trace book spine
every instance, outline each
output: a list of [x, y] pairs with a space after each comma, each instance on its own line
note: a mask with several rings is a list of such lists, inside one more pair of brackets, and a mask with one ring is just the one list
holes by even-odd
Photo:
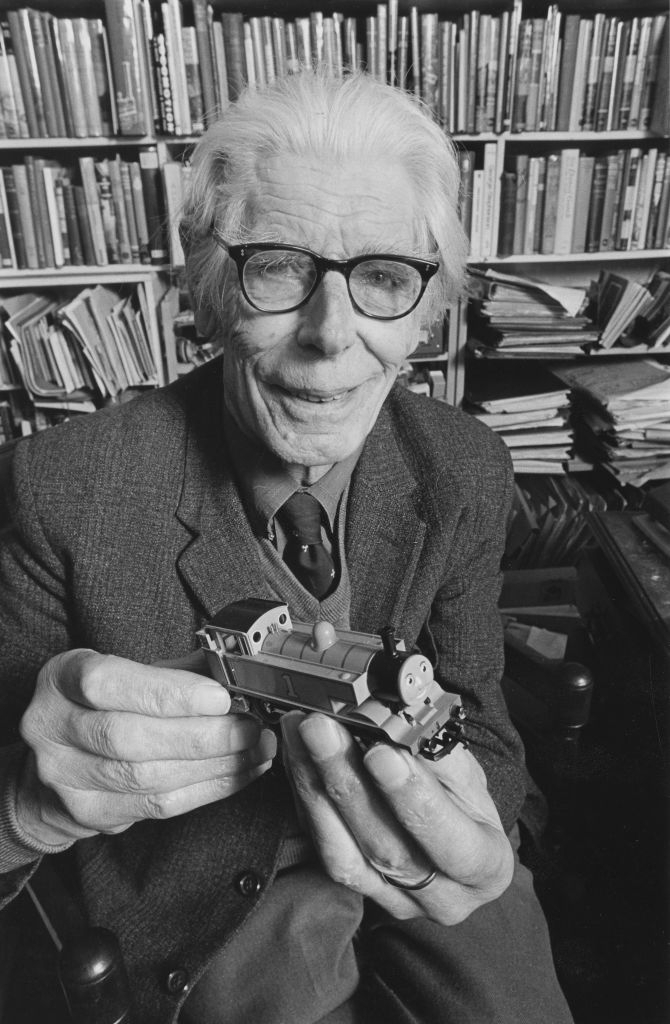
[[241, 13], [224, 11], [221, 15], [228, 76], [228, 93], [231, 101], [235, 100], [244, 88], [247, 82], [247, 73], [245, 55], [243, 17]]
[[37, 209], [40, 223], [45, 255], [46, 267], [55, 267], [54, 234], [58, 232], [58, 224], [53, 225], [49, 216], [49, 209], [46, 191], [45, 173], [46, 161], [41, 158], [34, 158], [34, 166], [35, 186], [37, 201]]
[[483, 209], [482, 215], [481, 242], [480, 252], [482, 257], [486, 258], [492, 255], [496, 241], [495, 205], [496, 195], [497, 143], [486, 143], [484, 147]]
[[157, 79], [157, 87], [160, 115], [160, 130], [167, 135], [176, 135], [175, 126], [174, 109], [167, 56], [167, 48], [164, 33], [155, 33], [152, 43]]
[[[3, 19], [0, 23], [0, 44], [4, 56], [7, 75], [7, 88], [11, 93], [11, 98], [7, 101], [13, 104], [14, 114], [9, 117], [15, 117], [16, 129], [16, 137], [23, 138], [28, 138], [30, 134], [25, 106], [10, 27], [8, 21]], [[8, 132], [8, 138], [12, 136]]]
[[631, 102], [639, 42], [640, 30], [640, 18], [635, 17], [631, 20], [628, 35], [628, 46], [624, 62], [621, 89], [621, 97], [619, 107], [619, 120], [617, 128], [623, 130], [629, 127], [631, 108]]
[[102, 135], [107, 136], [118, 134], [118, 124], [113, 99], [113, 90], [109, 50], [105, 26], [101, 19], [87, 19], [87, 25], [90, 39], [96, 102], [95, 107], [94, 124], [100, 123]]
[[91, 267], [96, 265], [96, 258], [91, 229], [88, 216], [86, 198], [83, 186], [79, 185], [73, 185], [73, 191], [78, 228], [81, 241], [84, 258], [84, 264]]
[[631, 93], [630, 109], [627, 128], [639, 128], [642, 95], [647, 61], [651, 37], [652, 17], [642, 17], [640, 24], [640, 33]]
[[88, 22], [85, 18], [74, 18], [73, 22], [76, 58], [76, 66], [72, 69], [74, 74], [78, 73], [81, 86], [87, 133], [90, 137], [102, 137], [103, 129], [98, 97], [98, 84], [94, 68], [92, 46]]
[[529, 158], [528, 171], [528, 182], [522, 252], [527, 255], [533, 252], [536, 230], [538, 185], [540, 165], [538, 157], [533, 156]]
[[475, 164], [475, 153], [470, 150], [461, 150], [458, 155], [461, 185], [460, 192], [459, 217], [466, 235], [470, 238], [472, 215], [472, 203], [473, 175]]
[[213, 66], [217, 107], [216, 116], [226, 110], [229, 104], [228, 85], [228, 77], [225, 52], [225, 45], [221, 21], [214, 21], [212, 16], [210, 20], [210, 31], [212, 51], [214, 56], [213, 61]]
[[17, 259], [11, 227], [8, 202], [5, 187], [4, 176], [0, 172], [0, 267], [13, 269], [17, 267]]
[[129, 165], [126, 161], [121, 161], [119, 166], [123, 197], [131, 251], [131, 259], [133, 263], [139, 263], [140, 259], [139, 240], [132, 191], [132, 184]]
[[46, 133], [46, 125], [44, 119], [44, 112], [40, 92], [40, 84], [36, 65], [34, 61], [34, 51], [31, 37], [29, 45], [25, 37], [25, 27], [27, 19], [27, 12], [9, 10], [7, 14], [16, 61], [17, 69], [31, 138], [45, 137]]
[[542, 233], [541, 254], [553, 254], [555, 250], [556, 233], [557, 229], [559, 184], [561, 165], [561, 155], [557, 153], [548, 153], [547, 158], [544, 211]]
[[610, 94], [610, 101], [606, 126], [606, 131], [611, 131], [618, 127], [625, 58], [630, 30], [630, 22], [619, 19], [617, 27], [617, 33], [615, 47], [612, 88]]
[[13, 174], [26, 253], [27, 269], [38, 269], [40, 265], [38, 252], [37, 241], [33, 216], [33, 208], [26, 164], [14, 164], [11, 168]]
[[152, 129], [148, 115], [148, 98], [145, 93], [141, 73], [141, 62], [144, 57], [140, 54], [136, 22], [136, 15], [133, 0], [104, 0], [104, 6], [117, 113], [120, 133], [124, 135], [144, 135]]
[[503, 171], [501, 179], [501, 193], [498, 246], [498, 256], [505, 257], [512, 255], [513, 251], [516, 193], [517, 184], [515, 171]]
[[586, 246], [586, 236], [591, 196], [595, 157], [581, 153], [580, 158], [577, 185], [577, 199], [571, 247], [571, 251], [575, 253], [584, 253]]
[[120, 254], [119, 237], [113, 191], [110, 173], [110, 162], [105, 159], [94, 162], [94, 170], [97, 189], [97, 195], [101, 218], [107, 258], [109, 263], [116, 264], [121, 263]]
[[46, 251], [43, 231], [47, 229], [46, 220], [46, 211], [41, 210], [39, 201], [35, 160], [33, 156], [29, 155], [24, 158], [30, 202], [29, 207], [33, 225], [37, 253], [38, 267], [43, 268], [47, 267]]
[[623, 251], [630, 249], [632, 239], [633, 217], [639, 184], [642, 154], [641, 148], [634, 147], [627, 151], [623, 177], [623, 194], [616, 249]]
[[516, 74], [514, 98], [514, 117], [512, 130], [516, 132], [522, 132], [529, 129], [528, 112], [528, 105], [530, 90], [532, 59], [533, 22], [531, 18], [525, 18], [521, 21], [519, 33], [519, 46], [516, 64]]
[[205, 127], [205, 115], [204, 96], [199, 64], [199, 57], [196, 31], [194, 27], [186, 26], [182, 28], [182, 48], [184, 56], [184, 67], [187, 90], [189, 115], [192, 133], [201, 134]]
[[632, 250], [642, 250], [645, 244], [650, 213], [652, 194], [658, 151], [657, 147], [652, 147], [643, 155], [640, 177], [640, 183], [634, 212], [631, 245]]
[[566, 254], [571, 251], [571, 247], [576, 201], [576, 191], [580, 152], [578, 148], [566, 148], [561, 152], [557, 209], [557, 219], [554, 246], [554, 254]]
[[127, 216], [121, 176], [121, 159], [118, 155], [108, 162], [108, 172], [110, 183], [118, 243], [119, 261], [123, 264], [130, 264], [132, 260], [132, 254]]
[[144, 198], [140, 165], [138, 161], [132, 161], [129, 166], [132, 196], [138, 239], [139, 258], [142, 265], [151, 263], [149, 228]]
[[581, 130], [583, 126], [583, 119], [586, 85], [586, 79], [589, 61], [593, 23], [590, 19], [580, 19], [576, 62], [569, 118], [568, 130], [572, 132]]
[[212, 124], [218, 116], [219, 108], [215, 85], [214, 65], [206, 0], [193, 0], [193, 11], [196, 40], [196, 49], [200, 73], [202, 97], [202, 119], [206, 127]]
[[617, 152], [607, 155], [607, 171], [598, 249], [602, 251], [613, 251], [615, 247], [615, 241], [614, 234], [616, 226], [617, 203], [621, 187], [624, 153], [622, 149]]
[[59, 19], [54, 28], [57, 41], [57, 49], [59, 60], [63, 68], [67, 69], [64, 77], [65, 91], [65, 106], [70, 133], [77, 138], [86, 138], [88, 134], [88, 124], [81, 80], [79, 75], [77, 51], [75, 42], [74, 23], [73, 19]]
[[611, 103], [611, 94], [613, 82], [615, 58], [619, 21], [618, 17], [609, 17], [606, 22], [605, 39], [596, 100], [594, 126], [596, 131], [603, 131], [607, 129], [608, 119]]
[[583, 130], [589, 131], [594, 129], [595, 123], [597, 97], [603, 54], [603, 42], [605, 30], [605, 14], [599, 13], [594, 16], [592, 37], [587, 72], [582, 124]]
[[54, 267], [59, 268], [65, 264], [65, 256], [62, 241], [60, 214], [56, 198], [55, 185], [57, 170], [49, 165], [41, 167], [41, 173], [45, 199], [51, 244], [53, 252], [52, 258]]
[[531, 253], [541, 253], [544, 217], [546, 190], [546, 170], [547, 164], [546, 157], [542, 156], [536, 158], [538, 162], [537, 180], [536, 191], [537, 189], [535, 224], [535, 229], [532, 240], [531, 249]]
[[42, 127], [42, 134], [47, 137], [56, 138], [62, 135], [56, 105], [57, 98], [54, 92], [54, 83], [51, 79], [47, 54], [48, 43], [44, 30], [44, 21], [40, 12], [30, 9], [25, 9], [19, 12], [23, 20], [24, 46], [31, 71], [31, 77], [35, 91], [34, 98], [38, 112], [38, 120]]
[[529, 157], [527, 153], [517, 154], [515, 161], [516, 192], [515, 199], [515, 211], [513, 245], [512, 254], [522, 254], [525, 234], [525, 226], [529, 170]]
[[151, 263], [160, 265], [167, 262], [169, 256], [164, 226], [165, 222], [165, 212], [162, 193], [162, 182], [157, 151], [153, 149], [139, 151], [139, 160], [149, 233], [149, 248]]
[[667, 154], [659, 152], [657, 159], [652, 190], [649, 221], [645, 244], [645, 248], [652, 249], [656, 247], [655, 242], [655, 238], [661, 206], [661, 201], [664, 177], [667, 158]]
[[65, 215], [68, 245], [72, 265], [84, 265], [84, 255], [77, 217], [73, 185], [68, 178], [64, 177], [62, 181], [63, 202]]
[[539, 126], [539, 100], [545, 29], [545, 18], [532, 18], [531, 23], [531, 41], [530, 64], [525, 124], [527, 131], [536, 131]]
[[93, 157], [79, 157], [79, 168], [86, 208], [86, 212], [89, 224], [95, 265], [104, 266], [109, 264], [106, 239], [96, 180], [95, 167]]
[[10, 229], [13, 240], [16, 259], [16, 265], [18, 269], [28, 269], [27, 255], [14, 172], [13, 167], [4, 167], [2, 171], [4, 183]]
[[651, 126], [655, 87], [659, 74], [659, 68], [662, 57], [662, 50], [664, 37], [668, 32], [668, 15], [658, 15], [653, 18], [648, 55], [644, 73], [640, 105], [639, 126], [642, 130], [648, 130]]
[[586, 252], [595, 252], [599, 250], [602, 219], [608, 167], [608, 160], [606, 155], [600, 155], [595, 158], [588, 220], [586, 238]]
[[179, 234], [179, 223], [181, 218], [183, 203], [183, 167], [177, 163], [170, 162], [163, 164], [162, 169], [166, 207], [168, 230], [170, 261], [173, 268], [180, 268], [184, 266], [184, 254]]

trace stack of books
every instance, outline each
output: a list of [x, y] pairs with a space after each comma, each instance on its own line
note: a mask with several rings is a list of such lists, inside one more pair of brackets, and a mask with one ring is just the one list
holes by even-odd
[[479, 356], [540, 356], [581, 355], [597, 342], [600, 332], [589, 316], [580, 313], [585, 297], [584, 289], [555, 287], [541, 282], [489, 270], [482, 272], [474, 270], [470, 274], [469, 345]]
[[573, 434], [570, 422], [570, 407], [569, 388], [543, 367], [536, 364], [501, 364], [494, 380], [490, 373], [477, 373], [475, 367], [469, 377], [466, 399], [467, 410], [498, 433], [510, 451], [515, 473], [537, 473], [562, 474], [568, 469], [581, 468], [572, 457]]
[[573, 419], [577, 449], [585, 459], [599, 464], [620, 483], [640, 487], [650, 481], [670, 478], [670, 367], [651, 359], [636, 360], [615, 360], [606, 362], [552, 365], [552, 373], [570, 389], [573, 397]]

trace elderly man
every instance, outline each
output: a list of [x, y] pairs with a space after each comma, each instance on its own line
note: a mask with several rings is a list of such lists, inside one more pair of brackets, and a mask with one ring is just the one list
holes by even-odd
[[[46, 853], [68, 862], [89, 920], [112, 928], [121, 940], [141, 1024], [279, 1024], [370, 1022], [568, 1022], [570, 1016], [553, 974], [544, 921], [508, 839], [522, 800], [522, 752], [500, 696], [501, 640], [495, 602], [512, 471], [501, 445], [487, 429], [449, 407], [410, 394], [395, 384], [399, 368], [416, 346], [420, 331], [462, 290], [465, 244], [457, 216], [458, 170], [449, 141], [410, 98], [360, 75], [338, 80], [307, 73], [240, 99], [197, 145], [183, 231], [189, 279], [200, 329], [223, 344], [224, 356], [163, 391], [51, 431], [19, 447], [15, 461], [14, 527], [2, 554], [2, 695], [6, 729], [0, 831], [0, 892], [9, 901]], [[249, 716], [230, 713], [230, 696], [208, 676], [195, 650], [195, 631], [224, 605], [248, 596], [282, 599], [296, 618], [375, 633], [389, 623], [433, 661], [439, 682], [464, 698], [469, 745], [434, 763], [383, 743], [364, 751], [335, 720], [292, 712], [282, 719], [283, 757], [277, 756], [275, 735]], [[301, 565], [294, 561], [296, 493], [302, 517], [317, 514]]]

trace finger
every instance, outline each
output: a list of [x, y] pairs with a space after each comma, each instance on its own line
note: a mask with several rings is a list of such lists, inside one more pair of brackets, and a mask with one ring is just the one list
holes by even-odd
[[486, 820], [480, 806], [488, 812], [491, 801], [482, 780], [476, 802], [470, 792], [463, 799], [447, 789], [433, 771], [403, 750], [380, 743], [367, 752], [364, 759], [365, 767], [387, 800], [397, 820], [417, 842], [438, 870], [460, 884], [487, 891], [498, 884], [504, 889], [509, 881], [509, 845], [496, 813], [497, 823]]
[[200, 783], [245, 775], [252, 769], [274, 759], [278, 744], [273, 732], [267, 728], [261, 734], [258, 742], [255, 746], [237, 753], [201, 760], [179, 760], [147, 761], [111, 760], [73, 749], [67, 749], [56, 744], [51, 744], [51, 758], [42, 758], [40, 775], [43, 783], [56, 790], [63, 786], [69, 789], [98, 790], [106, 794], [112, 792], [149, 793], [163, 793], [188, 787]]
[[28, 745], [38, 750], [42, 742], [48, 740], [106, 758], [123, 761], [204, 760], [248, 750], [257, 744], [261, 729], [260, 723], [250, 716], [226, 715], [215, 717], [153, 718], [128, 712], [92, 711], [72, 705], [73, 710], [63, 718], [52, 720], [34, 711], [27, 712], [21, 724], [21, 735]]
[[147, 819], [162, 820], [178, 816], [215, 801], [225, 799], [242, 790], [266, 772], [273, 762], [268, 761], [233, 776], [225, 776], [167, 792], [140, 794], [109, 793], [102, 802], [98, 791], [62, 790], [58, 792], [58, 801], [47, 802], [42, 812], [48, 825], [72, 830], [73, 821], [81, 834], [120, 832], [134, 822]]
[[101, 655], [92, 651], [75, 651], [60, 655], [48, 662], [42, 671], [46, 684], [71, 701], [85, 707], [106, 710], [125, 710], [159, 718], [226, 714], [230, 707], [230, 697], [225, 688], [210, 678], [182, 669], [169, 669], [151, 665], [144, 665], [111, 655]]
[[316, 767], [326, 793], [354, 835], [364, 856], [382, 870], [402, 875], [405, 870], [415, 877], [427, 874], [429, 862], [411, 836], [399, 823], [392, 809], [364, 768], [360, 751], [348, 731], [332, 719], [317, 714], [307, 716], [299, 725], [299, 733]]

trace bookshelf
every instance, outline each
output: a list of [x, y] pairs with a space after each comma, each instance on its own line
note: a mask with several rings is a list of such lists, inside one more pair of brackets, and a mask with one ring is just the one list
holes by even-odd
[[[462, 2], [451, 5], [423, 0], [414, 3], [296, 2], [172, 0], [38, 0], [27, 6], [0, 0], [3, 47], [0, 51], [0, 169], [36, 163], [52, 188], [42, 220], [61, 239], [56, 256], [29, 260], [9, 243], [18, 215], [0, 188], [0, 295], [104, 287], [141, 288], [149, 299], [145, 320], [159, 384], [189, 368], [178, 360], [170, 317], [185, 312], [180, 283], [182, 260], [176, 227], [180, 198], [188, 177], [188, 152], [204, 125], [233, 98], [241, 80], [261, 82], [313, 60], [338, 73], [352, 63], [419, 95], [454, 138], [463, 162], [464, 194], [462, 215], [472, 239], [471, 264], [572, 286], [587, 283], [605, 266], [643, 282], [670, 261], [667, 202], [662, 211], [649, 200], [643, 210], [645, 241], [608, 248], [575, 251], [563, 225], [560, 244], [547, 244], [537, 202], [534, 206], [535, 225], [501, 243], [501, 220], [510, 220], [510, 194], [524, 215], [534, 204], [518, 199], [519, 184], [533, 160], [535, 183], [550, 165], [571, 161], [572, 194], [560, 197], [573, 219], [589, 215], [587, 205], [574, 212], [581, 157], [587, 169], [617, 159], [624, 175], [633, 150], [651, 193], [657, 169], [659, 202], [670, 189], [667, 8], [658, 0], [632, 10], [626, 0], [570, 0], [557, 6], [539, 2], [485, 0], [474, 10]], [[456, 405], [462, 402], [469, 368], [467, 308], [451, 310], [441, 338], [428, 338], [412, 362], [428, 391], [442, 385], [441, 396]], [[84, 192], [90, 174], [88, 215], [97, 198], [97, 247], [78, 263], [61, 250], [75, 228], [61, 220], [62, 183]], [[142, 182], [132, 201], [104, 176], [111, 166], [113, 180], [121, 168]], [[124, 231], [132, 235], [132, 216], [145, 237], [124, 250]], [[7, 395], [18, 385], [8, 380], [3, 387]]]

